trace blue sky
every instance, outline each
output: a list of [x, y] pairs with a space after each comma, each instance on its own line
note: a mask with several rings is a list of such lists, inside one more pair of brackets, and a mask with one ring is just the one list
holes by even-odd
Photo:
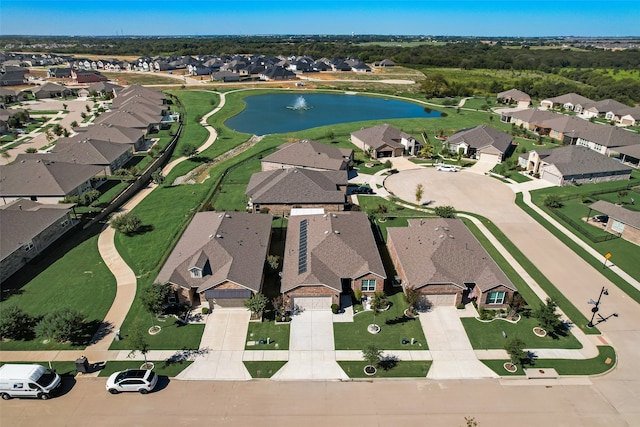
[[277, 34], [345, 34], [417, 35], [504, 36], [640, 36], [640, 0], [624, 0], [609, 3], [605, 0], [503, 0], [499, 1], [465, 0], [424, 0], [420, 1], [388, 0], [349, 1], [283, 0], [269, 1], [235, 0], [146, 0], [142, 1], [78, 0], [0, 0], [0, 35], [75, 35], [79, 36], [148, 35], [254, 35]]

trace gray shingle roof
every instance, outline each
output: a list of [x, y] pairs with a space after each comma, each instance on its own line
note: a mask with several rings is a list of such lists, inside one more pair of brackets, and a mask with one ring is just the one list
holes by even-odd
[[245, 193], [252, 198], [252, 203], [268, 204], [272, 203], [283, 204], [327, 203], [336, 204], [345, 203], [345, 193], [338, 189], [338, 185], [347, 186], [347, 174], [346, 170], [334, 171], [318, 171], [307, 169], [290, 168], [254, 173], [251, 177]]
[[[270, 239], [272, 216], [264, 214], [250, 214], [242, 212], [200, 212], [195, 215], [159, 273], [157, 281], [163, 283], [170, 282], [188, 289], [195, 288], [200, 292], [227, 281], [233, 282], [256, 292], [261, 290], [263, 270]], [[202, 278], [192, 278], [188, 269], [195, 266], [206, 267]]]
[[589, 206], [589, 208], [599, 212], [637, 229], [640, 229], [640, 212], [632, 211], [603, 200], [599, 200]]
[[262, 162], [270, 162], [312, 168], [331, 170], [337, 170], [346, 169], [348, 162], [345, 157], [349, 158], [352, 154], [353, 150], [337, 148], [311, 140], [304, 140], [281, 146], [278, 151], [263, 158]]
[[[384, 279], [386, 274], [371, 229], [369, 221], [364, 212], [337, 212], [323, 215], [302, 215], [289, 217], [284, 258], [281, 291], [286, 292], [303, 285], [325, 285], [338, 292], [342, 291], [342, 278], [356, 279], [366, 274], [372, 273]], [[299, 272], [300, 222], [307, 219], [307, 267], [304, 272]]]
[[499, 150], [504, 155], [512, 145], [513, 137], [510, 135], [495, 129], [486, 125], [481, 125], [473, 128], [462, 130], [456, 133], [449, 138], [449, 143], [453, 144], [457, 144], [463, 141], [473, 148], [480, 150], [487, 147], [492, 146]]
[[363, 129], [352, 133], [351, 135], [359, 139], [364, 142], [369, 146], [376, 150], [386, 145], [392, 148], [405, 148], [401, 143], [402, 138], [411, 138], [411, 135], [401, 131], [387, 124], [383, 124], [376, 126]]
[[11, 203], [0, 206], [0, 230], [2, 230], [0, 244], [0, 259], [3, 259], [37, 236], [47, 228], [67, 215], [74, 204], [43, 204], [25, 199], [19, 199]]
[[142, 138], [144, 137], [145, 131], [141, 129], [119, 126], [108, 124], [96, 124], [83, 128], [79, 128], [80, 134], [78, 135], [78, 139], [84, 139], [88, 138], [93, 139], [128, 144], [134, 144]]
[[516, 89], [509, 89], [511, 90], [504, 91], [497, 94], [497, 98], [500, 99], [509, 99], [517, 101], [530, 101], [531, 99], [529, 95], [524, 92], [521, 91]]
[[612, 172], [627, 171], [631, 171], [630, 167], [624, 165], [619, 162], [583, 146], [570, 145], [551, 150], [549, 154], [544, 160], [547, 163], [552, 164], [565, 176], [571, 176], [585, 174], [607, 173]]
[[465, 283], [475, 283], [483, 292], [500, 285], [516, 291], [514, 286], [461, 220], [457, 219], [433, 218], [435, 219], [409, 219], [409, 227], [387, 227], [388, 241], [396, 250], [400, 264], [405, 272], [408, 285], [417, 289], [432, 284], [454, 284], [466, 290]]

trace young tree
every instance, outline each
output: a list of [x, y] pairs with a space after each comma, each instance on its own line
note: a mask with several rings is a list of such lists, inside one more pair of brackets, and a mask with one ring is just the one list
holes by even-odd
[[557, 304], [549, 298], [547, 298], [545, 303], [541, 304], [538, 309], [534, 310], [532, 314], [538, 321], [540, 327], [552, 335], [559, 331], [562, 325], [561, 315], [556, 312]]
[[454, 218], [456, 213], [455, 207], [451, 206], [446, 205], [448, 206], [438, 206], [434, 208], [434, 213], [440, 217], [445, 218]]
[[528, 354], [523, 349], [525, 344], [524, 341], [518, 338], [511, 338], [506, 341], [504, 348], [507, 352], [509, 354], [511, 363], [516, 365], [521, 364], [528, 359]]
[[375, 323], [375, 319], [377, 312], [378, 312], [384, 309], [388, 306], [388, 300], [386, 296], [383, 292], [375, 292], [371, 301], [371, 308], [373, 312], [373, 318], [374, 318], [373, 322]]
[[162, 284], [154, 283], [143, 290], [140, 300], [143, 306], [152, 316], [152, 326], [155, 326], [155, 320], [162, 310], [171, 292], [171, 285], [168, 283]]
[[280, 257], [276, 255], [268, 255], [267, 258], [267, 263], [272, 270], [275, 271], [278, 269], [279, 265], [279, 261]]
[[433, 157], [434, 152], [434, 148], [432, 144], [430, 142], [426, 141], [422, 148], [418, 153], [418, 157], [423, 158], [429, 158]]
[[66, 307], [50, 310], [35, 327], [36, 337], [53, 339], [58, 342], [77, 341], [84, 329], [86, 317], [79, 311]]
[[383, 350], [379, 348], [373, 344], [368, 344], [362, 351], [363, 358], [367, 365], [367, 366], [378, 367], [382, 359]]
[[145, 365], [149, 364], [148, 363], [147, 358], [147, 354], [150, 349], [150, 345], [147, 341], [143, 332], [143, 329], [139, 327], [135, 327], [132, 331], [129, 337], [131, 350], [127, 357], [132, 358], [135, 356], [136, 352], [140, 352], [143, 356]]
[[416, 289], [412, 286], [407, 286], [404, 290], [405, 301], [406, 301], [409, 307], [409, 311], [414, 312], [416, 308], [416, 304], [418, 303], [420, 296], [420, 294], [417, 289]]
[[140, 229], [142, 223], [139, 217], [134, 214], [128, 212], [123, 214], [115, 216], [111, 219], [110, 223], [113, 228], [122, 233], [129, 235], [133, 234]]
[[418, 183], [416, 186], [415, 191], [415, 198], [417, 203], [419, 203], [424, 193], [424, 186], [422, 183]]
[[19, 307], [15, 305], [11, 305], [5, 307], [0, 310], [0, 339], [10, 339], [14, 340], [25, 339], [31, 339], [34, 334], [35, 319], [30, 315], [25, 312]]
[[154, 183], [160, 185], [164, 183], [165, 178], [160, 168], [158, 168], [151, 174], [151, 178]]
[[78, 127], [78, 122], [74, 120], [74, 121], [71, 122], [70, 125], [72, 128]]
[[264, 311], [268, 302], [268, 300], [264, 295], [260, 293], [255, 293], [252, 297], [245, 301], [244, 305], [252, 314], [256, 316]]
[[288, 299], [282, 295], [278, 295], [271, 301], [275, 311], [276, 319], [280, 319], [284, 321], [285, 320], [288, 303]]
[[387, 169], [391, 169], [393, 166], [392, 162], [390, 160], [386, 160], [383, 165]]

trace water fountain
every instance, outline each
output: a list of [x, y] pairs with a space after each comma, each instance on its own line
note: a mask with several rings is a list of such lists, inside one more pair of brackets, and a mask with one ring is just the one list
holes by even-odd
[[304, 97], [302, 96], [298, 96], [293, 106], [287, 106], [286, 108], [293, 110], [308, 110], [312, 108], [312, 107], [308, 105]]

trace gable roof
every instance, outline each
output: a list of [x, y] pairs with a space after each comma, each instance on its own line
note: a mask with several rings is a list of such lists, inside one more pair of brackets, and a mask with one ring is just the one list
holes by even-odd
[[508, 99], [518, 101], [531, 101], [530, 96], [524, 92], [514, 88], [509, 90], [498, 93], [497, 96], [498, 99]]
[[353, 154], [353, 150], [334, 147], [329, 145], [310, 140], [302, 140], [300, 141], [283, 145], [279, 147], [278, 151], [263, 158], [262, 162], [270, 162], [312, 168], [331, 170], [339, 170], [347, 168], [348, 162], [344, 157], [348, 158]]
[[631, 172], [631, 168], [622, 164], [619, 162], [588, 148], [583, 146], [571, 145], [552, 149], [544, 160], [546, 163], [554, 165], [564, 176], [569, 176], [585, 174], [607, 173], [625, 171]]
[[46, 196], [63, 197], [102, 171], [101, 166], [75, 164], [67, 162], [51, 161], [39, 159], [30, 159], [27, 154], [24, 158], [9, 165], [0, 166], [0, 195], [8, 197], [25, 196]]
[[108, 165], [128, 151], [131, 151], [131, 146], [127, 145], [87, 138], [78, 139], [64, 138], [60, 138], [52, 149], [50, 153], [41, 155], [46, 159], [48, 155], [51, 160], [64, 161], [81, 164]]
[[590, 99], [575, 93], [569, 93], [555, 97], [545, 99], [544, 101], [551, 101], [555, 104], [565, 104], [569, 103], [573, 105], [580, 105], [584, 106], [586, 104], [591, 104], [595, 102]]
[[367, 145], [376, 150], [386, 145], [392, 148], [404, 148], [400, 141], [404, 138], [408, 139], [413, 137], [408, 134], [397, 129], [387, 124], [384, 124], [376, 126], [359, 130], [361, 131], [352, 132], [351, 135], [366, 143]]
[[144, 137], [145, 131], [141, 129], [120, 126], [104, 123], [102, 123], [76, 129], [82, 136], [82, 138], [87, 138], [113, 142], [117, 143], [134, 144]]
[[[161, 283], [169, 282], [187, 289], [196, 288], [199, 293], [229, 280], [255, 292], [261, 291], [263, 270], [270, 239], [272, 216], [265, 214], [250, 214], [242, 212], [200, 212], [195, 215], [168, 258], [158, 275], [157, 281]], [[192, 278], [189, 269], [196, 267], [205, 270], [201, 278]]]
[[595, 210], [629, 226], [640, 229], [640, 212], [632, 211], [603, 200], [599, 200], [589, 206], [589, 208]]
[[126, 127], [142, 129], [146, 129], [151, 124], [160, 122], [162, 117], [160, 115], [154, 116], [138, 111], [134, 112], [123, 109], [118, 109], [106, 113], [102, 115], [96, 120], [96, 124], [109, 124]]
[[483, 292], [492, 289], [499, 285], [518, 291], [515, 287], [460, 219], [431, 218], [429, 219], [409, 219], [409, 227], [387, 227], [388, 244], [393, 246], [406, 277], [407, 285], [417, 289], [432, 284], [454, 284], [463, 290], [467, 288], [465, 283], [475, 283]]
[[[364, 212], [338, 212], [330, 214], [302, 215], [289, 217], [283, 264], [281, 291], [286, 292], [300, 286], [309, 285], [325, 285], [338, 292], [342, 291], [342, 278], [356, 279], [370, 273], [374, 274], [384, 279], [386, 275], [371, 229], [368, 218]], [[301, 227], [302, 221], [306, 221], [306, 234]], [[300, 260], [307, 260], [301, 269]], [[306, 249], [301, 257], [301, 247]], [[301, 245], [301, 240], [306, 245]]]
[[608, 148], [615, 147], [622, 147], [640, 144], [640, 134], [619, 128], [614, 126], [604, 125], [597, 125], [591, 124], [586, 131], [580, 132], [579, 135], [582, 139], [599, 144]]
[[621, 110], [628, 109], [629, 106], [612, 99], [604, 99], [584, 106], [586, 110], [595, 112], [599, 113], [614, 112]]
[[506, 153], [512, 144], [513, 138], [512, 136], [486, 125], [481, 125], [473, 128], [461, 130], [450, 137], [448, 141], [451, 144], [458, 144], [461, 142], [466, 142], [469, 146], [478, 150], [491, 146], [497, 148], [502, 154]]
[[307, 169], [290, 168], [254, 173], [251, 177], [245, 193], [251, 197], [252, 202], [265, 204], [272, 203], [279, 204], [318, 203], [339, 204], [345, 202], [345, 193], [338, 188], [338, 186], [347, 184], [347, 174], [346, 170], [332, 171], [318, 171]]
[[65, 217], [74, 205], [72, 204], [44, 204], [25, 199], [18, 199], [8, 204], [0, 206], [0, 228], [1, 230], [0, 259], [3, 259], [37, 236], [43, 231], [56, 222]]

